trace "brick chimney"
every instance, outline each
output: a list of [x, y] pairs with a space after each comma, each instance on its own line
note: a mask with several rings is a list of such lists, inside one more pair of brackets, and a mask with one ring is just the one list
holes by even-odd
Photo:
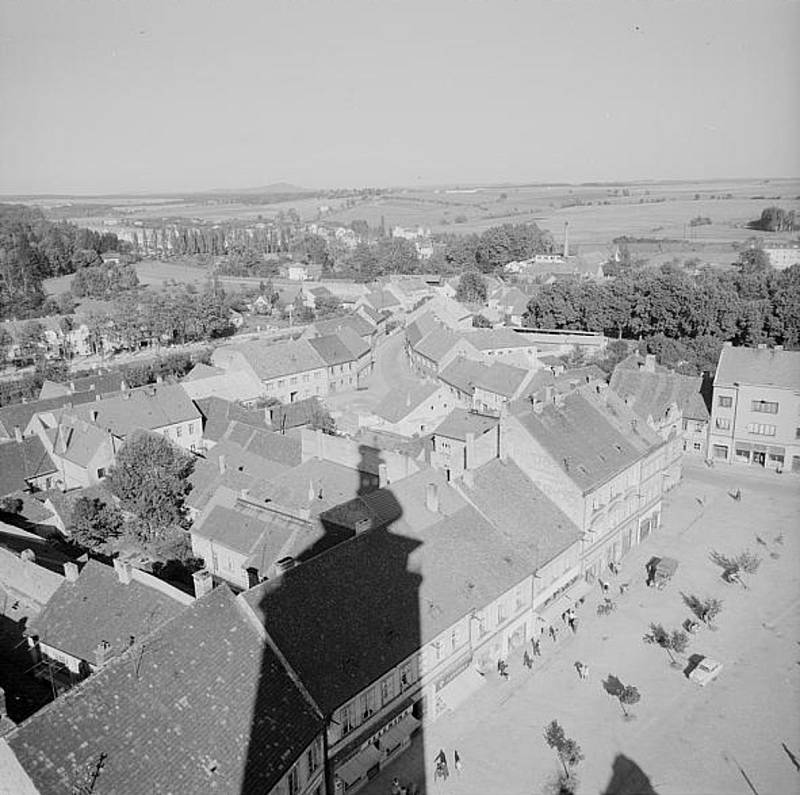
[[428, 483], [426, 489], [426, 506], [427, 510], [433, 513], [437, 513], [439, 510], [439, 498], [437, 485], [433, 483]]
[[212, 591], [214, 586], [213, 583], [213, 578], [211, 574], [207, 569], [203, 569], [192, 574], [195, 596], [198, 599]]
[[72, 562], [66, 562], [64, 565], [64, 572], [66, 580], [70, 582], [77, 582], [79, 575], [79, 569], [76, 563]]
[[129, 584], [131, 581], [131, 564], [116, 557], [113, 562], [115, 570], [121, 584]]
[[95, 663], [98, 668], [102, 668], [106, 663], [111, 652], [111, 644], [104, 640], [101, 640], [95, 650]]

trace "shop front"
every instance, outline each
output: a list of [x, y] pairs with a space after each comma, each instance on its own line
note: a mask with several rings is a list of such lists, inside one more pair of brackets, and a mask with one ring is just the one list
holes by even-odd
[[485, 681], [484, 676], [473, 667], [472, 653], [465, 655], [446, 672], [441, 675], [434, 684], [435, 719], [448, 710], [454, 710], [482, 686]]
[[551, 626], [556, 626], [562, 623], [562, 617], [568, 610], [572, 609], [578, 612], [588, 593], [595, 587], [593, 583], [584, 578], [577, 578], [562, 590], [558, 591], [535, 609], [537, 626], [534, 630], [534, 637], [539, 637]]

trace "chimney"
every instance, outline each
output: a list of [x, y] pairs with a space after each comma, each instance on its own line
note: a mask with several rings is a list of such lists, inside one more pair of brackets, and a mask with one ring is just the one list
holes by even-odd
[[386, 463], [380, 463], [378, 466], [378, 488], [384, 488], [389, 485], [388, 473], [388, 469]]
[[226, 457], [224, 454], [220, 454], [218, 458], [218, 465], [220, 474], [224, 474], [226, 470]]
[[568, 225], [568, 221], [565, 221], [564, 226], [564, 248], [563, 255], [565, 259], [569, 256], [569, 248]]
[[90, 412], [91, 421], [92, 423], [96, 423], [99, 416], [99, 411], [96, 409], [92, 409]]
[[23, 436], [21, 431], [20, 426], [16, 425], [14, 427], [14, 436], [15, 440], [19, 443], [23, 441]]
[[289, 570], [295, 567], [296, 563], [295, 559], [291, 556], [287, 556], [276, 561], [274, 565], [275, 576], [279, 576]]
[[656, 358], [654, 354], [647, 354], [645, 357], [645, 364], [644, 369], [648, 372], [654, 373], [655, 371]]
[[79, 575], [79, 569], [76, 563], [72, 562], [66, 562], [64, 565], [64, 572], [66, 580], [70, 582], [77, 582]]
[[120, 583], [125, 584], [129, 584], [131, 580], [131, 564], [121, 560], [119, 558], [115, 558], [113, 562], [114, 564], [114, 568], [117, 573]]
[[194, 587], [195, 598], [199, 599], [213, 590], [213, 579], [211, 573], [206, 568], [193, 573], [192, 576]]
[[439, 510], [439, 498], [437, 485], [433, 483], [428, 483], [426, 489], [426, 506], [427, 510], [433, 513], [437, 513]]
[[111, 651], [110, 643], [102, 639], [95, 650], [95, 663], [98, 668], [102, 668], [106, 663]]

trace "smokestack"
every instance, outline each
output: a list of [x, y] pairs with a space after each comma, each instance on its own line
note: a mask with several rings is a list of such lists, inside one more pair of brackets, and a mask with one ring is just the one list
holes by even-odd
[[113, 562], [115, 571], [116, 571], [121, 584], [129, 584], [131, 581], [131, 564], [123, 561], [116, 557]]
[[437, 513], [439, 510], [439, 498], [437, 485], [433, 483], [428, 483], [426, 489], [426, 506], [427, 510], [433, 513]]
[[569, 254], [569, 248], [568, 225], [568, 221], [565, 221], [564, 226], [564, 249], [563, 254], [564, 258], [567, 258]]
[[64, 572], [66, 580], [70, 582], [77, 582], [79, 575], [79, 569], [76, 563], [72, 562], [66, 562], [64, 565]]
[[195, 596], [198, 599], [209, 593], [213, 590], [213, 579], [211, 573], [207, 569], [203, 569], [192, 574]]

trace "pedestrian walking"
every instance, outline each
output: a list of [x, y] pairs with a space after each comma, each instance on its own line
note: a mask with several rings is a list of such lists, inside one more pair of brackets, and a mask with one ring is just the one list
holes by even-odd
[[541, 656], [541, 651], [540, 642], [538, 639], [533, 641], [533, 652], [534, 656]]
[[555, 643], [556, 637], [556, 631], [552, 625], [550, 625], [548, 631], [551, 638]]
[[574, 635], [577, 631], [577, 621], [578, 621], [577, 617], [573, 614], [569, 619], [569, 625]]
[[583, 676], [582, 672], [583, 666], [582, 662], [578, 661], [577, 660], [574, 664], [574, 668], [575, 667], [579, 677], [582, 680]]
[[454, 752], [454, 765], [456, 772], [460, 775], [462, 771], [462, 764], [461, 757], [457, 749]]
[[398, 778], [394, 778], [392, 784], [391, 795], [400, 795], [401, 791], [401, 786]]
[[523, 657], [523, 663], [528, 669], [532, 669], [533, 665], [533, 660], [529, 653], [527, 649], [525, 649]]
[[584, 663], [582, 666], [581, 673], [581, 678], [585, 680], [588, 680], [589, 676], [589, 665]]
[[602, 582], [602, 589], [604, 594], [608, 594], [610, 590], [610, 584], [607, 582]]

